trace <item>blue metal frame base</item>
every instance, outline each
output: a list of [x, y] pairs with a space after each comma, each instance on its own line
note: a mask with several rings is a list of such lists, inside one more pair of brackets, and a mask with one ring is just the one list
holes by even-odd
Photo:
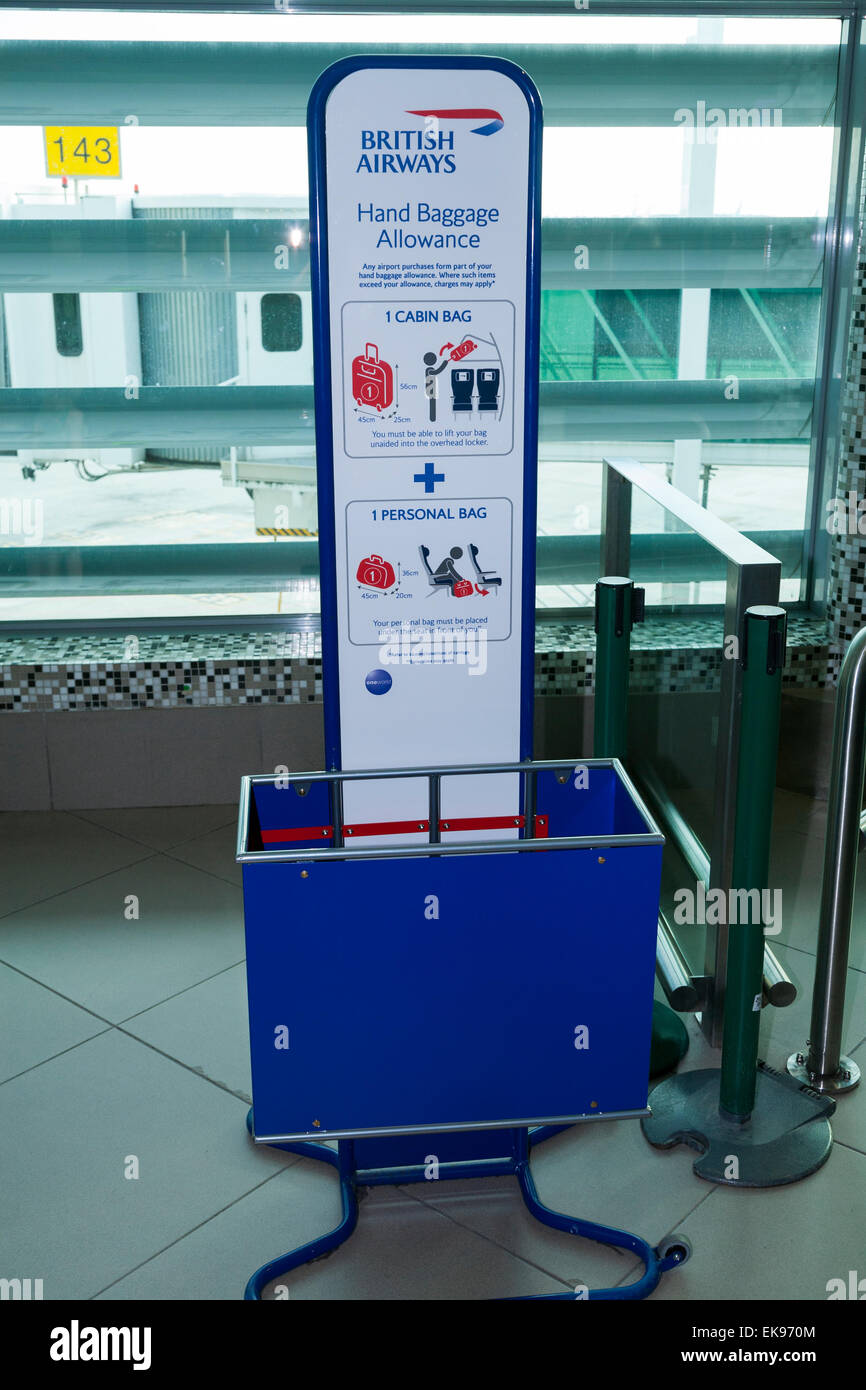
[[[653, 1293], [663, 1273], [685, 1262], [687, 1251], [676, 1248], [664, 1254], [633, 1233], [587, 1221], [550, 1209], [539, 1198], [530, 1167], [530, 1149], [569, 1126], [540, 1126], [533, 1129], [520, 1128], [510, 1129], [511, 1155], [499, 1160], [478, 1160], [449, 1166], [448, 1178], [483, 1177], [506, 1174], [517, 1178], [521, 1195], [530, 1214], [543, 1224], [572, 1235], [631, 1251], [642, 1259], [644, 1271], [640, 1278], [624, 1286], [567, 1293], [524, 1296], [506, 1301], [573, 1301], [577, 1298], [597, 1300], [640, 1300]], [[339, 1174], [342, 1203], [342, 1218], [330, 1232], [263, 1265], [249, 1278], [244, 1295], [246, 1301], [260, 1301], [263, 1289], [277, 1277], [331, 1253], [353, 1235], [358, 1219], [357, 1186], [402, 1184], [423, 1179], [423, 1170], [399, 1167], [360, 1170], [356, 1164], [354, 1140], [340, 1140], [336, 1150], [317, 1142], [297, 1142], [267, 1146], [330, 1164]], [[253, 1135], [253, 1110], [248, 1111], [247, 1129]]]

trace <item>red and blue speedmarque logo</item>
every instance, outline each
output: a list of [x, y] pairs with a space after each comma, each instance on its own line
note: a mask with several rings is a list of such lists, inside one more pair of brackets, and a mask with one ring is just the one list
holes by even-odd
[[487, 120], [487, 124], [474, 128], [472, 133], [488, 136], [501, 130], [504, 125], [504, 120], [500, 113], [490, 108], [451, 108], [449, 109], [428, 109], [407, 111], [408, 114], [446, 119]]

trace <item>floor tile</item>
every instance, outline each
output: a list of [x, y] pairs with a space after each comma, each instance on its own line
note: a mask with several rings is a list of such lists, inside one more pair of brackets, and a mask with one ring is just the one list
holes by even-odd
[[568, 1285], [555, 1279], [405, 1192], [375, 1188], [361, 1204], [357, 1231], [330, 1259], [303, 1268], [272, 1283], [264, 1297], [273, 1297], [276, 1284], [285, 1284], [291, 1300], [319, 1299], [372, 1300], [471, 1300], [567, 1291]]
[[104, 1030], [106, 1025], [100, 1020], [6, 965], [0, 965], [0, 1083], [26, 1070]]
[[[241, 894], [235, 887], [168, 857], [155, 856], [0, 920], [0, 958], [115, 1023], [124, 1019], [244, 959]], [[139, 899], [139, 920], [125, 920], [126, 903], [132, 895]]]
[[144, 1040], [251, 1103], [248, 1020], [245, 969], [243, 965], [238, 965], [124, 1022], [124, 1030]]
[[773, 824], [774, 835], [786, 834], [793, 831], [822, 839], [826, 823], [827, 801], [817, 800], [804, 794], [791, 791], [781, 788], [776, 788], [774, 801]]
[[[321, 1299], [370, 1300], [415, 1299], [434, 1300], [491, 1298], [523, 1294], [564, 1292], [568, 1287], [402, 1191], [375, 1187], [362, 1196], [357, 1231], [329, 1258], [279, 1277], [265, 1290], [265, 1299], [273, 1299], [279, 1286], [286, 1301]], [[248, 1277], [263, 1263], [333, 1228], [341, 1218], [339, 1191], [334, 1170], [303, 1159], [298, 1165], [271, 1181], [105, 1292], [105, 1299], [189, 1298], [189, 1289], [199, 1284], [207, 1298], [239, 1298]]]
[[[656, 1245], [706, 1193], [706, 1186], [694, 1176], [686, 1151], [667, 1153], [652, 1148], [643, 1137], [638, 1120], [626, 1120], [579, 1125], [538, 1145], [532, 1152], [532, 1170], [540, 1200], [555, 1210], [634, 1232]], [[415, 1185], [410, 1190], [428, 1203], [561, 1279], [602, 1287], [638, 1276], [640, 1267], [633, 1257], [552, 1231], [534, 1220], [524, 1211], [514, 1178]]]
[[[45, 1298], [88, 1298], [293, 1161], [289, 1156], [251, 1145], [244, 1127], [244, 1103], [114, 1029], [0, 1086], [0, 1216], [5, 1274], [44, 1278]], [[124, 1177], [131, 1155], [139, 1160], [139, 1178]]]
[[[825, 1167], [797, 1184], [765, 1190], [713, 1188], [708, 1199], [682, 1222], [677, 1230], [689, 1239], [693, 1253], [688, 1263], [663, 1278], [652, 1299], [735, 1300], [826, 1300], [828, 1281], [835, 1277], [845, 1278], [852, 1267], [864, 1273], [863, 1193], [866, 1188], [866, 1156], [836, 1144]], [[779, 1321], [795, 1321], [791, 1315]]]
[[[834, 1138], [842, 1144], [866, 1153], [866, 1041], [849, 1053], [860, 1069], [862, 1078], [857, 1087], [850, 1091], [838, 1095], [836, 1112], [831, 1122]], [[862, 1272], [866, 1275], [866, 1269]]]
[[[404, 1190], [422, 1200], [462, 1227], [478, 1233], [573, 1288], [580, 1284], [593, 1288], [612, 1287], [640, 1276], [643, 1265], [633, 1254], [560, 1232], [542, 1224], [530, 1215], [523, 1201], [515, 1177], [501, 1177], [408, 1185]], [[562, 1210], [579, 1217], [586, 1217], [576, 1170], [573, 1196]]]
[[242, 867], [236, 863], [237, 816], [232, 821], [173, 848], [171, 852], [174, 857], [235, 884], [240, 887], [242, 883]]
[[156, 850], [167, 850], [225, 825], [237, 823], [237, 807], [232, 805], [151, 807], [104, 810], [86, 810], [73, 813], [94, 824], [101, 825]]
[[328, 1231], [340, 1220], [341, 1204], [335, 1170], [299, 1159], [296, 1165], [286, 1169], [105, 1290], [100, 1300], [240, 1300], [249, 1277], [265, 1262]]
[[91, 825], [66, 812], [3, 812], [0, 819], [0, 916], [41, 901], [147, 856], [147, 850], [106, 828]]

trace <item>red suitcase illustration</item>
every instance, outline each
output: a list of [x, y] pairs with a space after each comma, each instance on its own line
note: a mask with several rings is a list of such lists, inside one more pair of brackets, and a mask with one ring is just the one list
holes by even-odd
[[451, 361], [458, 362], [477, 348], [477, 344], [471, 339], [467, 339], [451, 351], [449, 355]]
[[358, 566], [356, 577], [358, 582], [365, 586], [383, 590], [390, 588], [395, 583], [395, 572], [393, 566], [379, 555], [374, 554], [363, 559]]
[[452, 590], [453, 596], [459, 598], [471, 596], [474, 592], [472, 583], [467, 580], [459, 580], [453, 586]]
[[393, 371], [390, 364], [379, 360], [378, 345], [367, 342], [364, 356], [359, 355], [354, 358], [352, 364], [352, 394], [358, 406], [370, 408], [374, 408], [378, 411], [388, 408], [393, 403]]

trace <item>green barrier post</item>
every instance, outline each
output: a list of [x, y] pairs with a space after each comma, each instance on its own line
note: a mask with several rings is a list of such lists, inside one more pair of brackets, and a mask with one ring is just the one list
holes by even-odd
[[[753, 607], [746, 610], [742, 657], [743, 668], [732, 889], [757, 890], [759, 904], [768, 885], [770, 843], [779, 735], [781, 683], [785, 649], [786, 615], [780, 607]], [[761, 909], [755, 910], [755, 892], [730, 899], [738, 905], [737, 922], [729, 912], [728, 950], [721, 1073], [720, 1106], [722, 1113], [742, 1122], [750, 1116], [755, 1104], [764, 953], [764, 924]]]
[[627, 745], [627, 717], [631, 629], [635, 622], [644, 621], [644, 590], [635, 588], [632, 579], [614, 576], [598, 579], [595, 593], [595, 617], [596, 651], [593, 756], [624, 758]]

